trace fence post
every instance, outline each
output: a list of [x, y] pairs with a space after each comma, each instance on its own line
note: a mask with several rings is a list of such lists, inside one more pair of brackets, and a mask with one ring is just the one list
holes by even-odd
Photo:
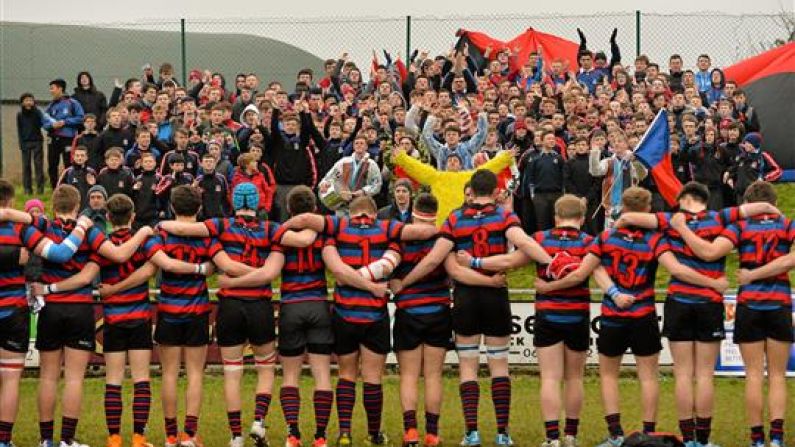
[[635, 22], [636, 30], [636, 56], [639, 56], [641, 53], [641, 11], [636, 9], [635, 14], [636, 18]]
[[180, 21], [181, 27], [180, 37], [181, 35], [181, 49], [182, 81], [182, 85], [185, 86], [187, 85], [187, 79], [186, 48], [186, 40], [185, 23], [185, 19], [181, 17]]
[[406, 45], [405, 62], [408, 67], [411, 52], [411, 16], [407, 14], [406, 19]]

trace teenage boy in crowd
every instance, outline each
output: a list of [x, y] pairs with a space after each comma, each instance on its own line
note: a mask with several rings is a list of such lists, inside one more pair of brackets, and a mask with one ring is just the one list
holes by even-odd
[[50, 142], [47, 153], [48, 167], [48, 175], [53, 189], [57, 186], [59, 167], [59, 162], [63, 161], [64, 168], [70, 165], [70, 158], [69, 154], [72, 141], [83, 123], [84, 113], [82, 106], [78, 101], [65, 94], [66, 82], [61, 78], [50, 81], [49, 88], [52, 100], [45, 112], [48, 119], [44, 121], [43, 126], [50, 136]]
[[44, 186], [43, 157], [43, 138], [41, 130], [47, 118], [41, 110], [36, 106], [34, 96], [30, 93], [23, 93], [20, 97], [20, 110], [17, 114], [17, 132], [20, 149], [22, 153], [23, 180], [24, 190], [27, 195], [33, 195], [33, 172], [35, 171], [36, 188], [37, 194], [42, 194]]

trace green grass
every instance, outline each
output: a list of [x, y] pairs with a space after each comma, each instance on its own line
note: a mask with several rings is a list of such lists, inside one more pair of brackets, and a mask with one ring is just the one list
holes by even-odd
[[[535, 375], [522, 373], [513, 376], [511, 431], [515, 441], [521, 446], [538, 445], [543, 439], [543, 422], [539, 414], [538, 393], [538, 379]], [[741, 404], [743, 397], [743, 380], [731, 378], [716, 379], [717, 388], [712, 441], [724, 446], [735, 446], [743, 444], [747, 431]], [[225, 447], [229, 437], [223, 400], [222, 377], [214, 374], [205, 376], [204, 396], [199, 431], [207, 447]], [[106, 436], [103, 408], [103, 381], [99, 377], [85, 380], [83, 410], [78, 431], [78, 439], [95, 447], [103, 445]], [[605, 431], [597, 376], [592, 370], [586, 378], [585, 403], [581, 417], [580, 438], [582, 446], [592, 446], [603, 438]], [[19, 447], [36, 445], [38, 434], [35, 400], [36, 379], [24, 379], [21, 386], [21, 407], [14, 433], [15, 442]], [[444, 401], [440, 424], [442, 437], [447, 446], [458, 444], [463, 428], [461, 408], [457, 390], [457, 380], [452, 376], [445, 378]], [[399, 445], [402, 431], [402, 415], [398, 392], [398, 378], [390, 374], [385, 380], [384, 428], [394, 445]], [[633, 375], [627, 375], [621, 382], [622, 404], [622, 420], [626, 431], [640, 430], [639, 385]], [[673, 380], [670, 375], [662, 375], [658, 430], [677, 432], [677, 421], [673, 399]], [[481, 379], [480, 426], [485, 445], [491, 445], [495, 431], [488, 379]], [[302, 383], [301, 429], [305, 440], [311, 441], [314, 430], [314, 418], [311, 402], [311, 380], [306, 376]], [[153, 402], [148, 434], [149, 440], [160, 446], [163, 439], [163, 422], [159, 397], [159, 378], [153, 381]], [[278, 400], [278, 387], [267, 420], [270, 429], [272, 446], [283, 445], [286, 428]], [[243, 422], [245, 432], [250, 425], [252, 417], [255, 375], [247, 372], [243, 385]], [[354, 440], [359, 441], [367, 434], [359, 384], [359, 391], [354, 417]], [[126, 382], [124, 390], [123, 436], [128, 440], [131, 435], [131, 383]], [[333, 412], [329, 427], [329, 439], [335, 439], [337, 434], [336, 411]], [[786, 420], [791, 421], [795, 418], [795, 411], [791, 406]], [[424, 425], [423, 413], [419, 411], [418, 416], [421, 432]], [[180, 428], [182, 423], [184, 404], [180, 401]], [[795, 392], [795, 381], [788, 384], [790, 393]], [[184, 386], [184, 378], [179, 386]]]

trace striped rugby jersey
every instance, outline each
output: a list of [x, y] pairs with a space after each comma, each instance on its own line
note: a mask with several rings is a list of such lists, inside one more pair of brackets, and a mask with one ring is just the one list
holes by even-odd
[[273, 251], [281, 251], [285, 257], [285, 263], [281, 273], [281, 305], [301, 302], [316, 301], [328, 301], [328, 296], [325, 266], [322, 257], [322, 251], [326, 243], [326, 237], [322, 234], [318, 234], [314, 242], [306, 248], [296, 248], [279, 245], [286, 230], [282, 227], [275, 237], [276, 244]]
[[[430, 273], [413, 284], [404, 289], [395, 296], [396, 307], [411, 314], [418, 315], [435, 313], [450, 307], [450, 284], [444, 265], [439, 265]], [[408, 275], [432, 249], [438, 236], [424, 241], [407, 241], [401, 243], [402, 260], [393, 273], [393, 277], [401, 279]]]
[[[26, 294], [24, 266], [15, 265], [4, 268], [0, 272], [0, 319], [8, 317], [17, 311], [28, 307]], [[38, 244], [44, 239], [44, 235], [37, 229], [30, 225], [8, 222], [1, 222], [0, 227], [0, 246], [16, 246], [23, 247], [32, 253]]]

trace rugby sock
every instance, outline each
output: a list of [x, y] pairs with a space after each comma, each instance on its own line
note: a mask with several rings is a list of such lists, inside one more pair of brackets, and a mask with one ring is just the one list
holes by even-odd
[[438, 435], [438, 428], [439, 414], [426, 412], [425, 417], [425, 429], [427, 434]]
[[255, 397], [255, 421], [263, 421], [267, 415], [270, 403], [271, 403], [271, 394], [267, 393], [258, 393]]
[[771, 441], [776, 440], [783, 444], [784, 432], [784, 419], [776, 419], [771, 421], [770, 426], [769, 436]]
[[122, 413], [122, 401], [121, 397], [122, 387], [121, 385], [106, 384], [105, 387], [104, 402], [106, 423], [109, 435], [120, 434], [120, 424]]
[[11, 436], [13, 428], [14, 423], [12, 422], [0, 421], [0, 442], [8, 444], [11, 440]]
[[692, 418], [684, 419], [679, 420], [679, 428], [682, 435], [683, 441], [686, 442], [694, 440], [695, 424]]
[[403, 422], [404, 432], [410, 429], [417, 429], [416, 411], [414, 410], [403, 411]]
[[578, 433], [579, 419], [577, 418], [566, 418], [564, 431], [565, 435], [570, 436], [576, 437]]
[[496, 419], [498, 433], [506, 433], [509, 421], [511, 398], [511, 383], [509, 377], [493, 377], [491, 384], [492, 398]]
[[315, 439], [326, 438], [326, 430], [330, 415], [334, 397], [332, 391], [328, 390], [317, 390], [314, 392], [313, 399], [316, 427]]
[[242, 435], [241, 420], [241, 411], [228, 411], [227, 414], [228, 423], [230, 431], [233, 437], [238, 437]]
[[383, 404], [383, 389], [381, 384], [373, 384], [365, 382], [363, 386], [363, 394], [364, 406], [367, 418], [368, 432], [371, 436], [377, 435], [381, 429], [381, 423]]
[[178, 433], [177, 420], [176, 418], [165, 417], [165, 431], [167, 437], [176, 437]]
[[76, 429], [78, 424], [78, 419], [76, 418], [62, 417], [61, 436], [61, 442], [64, 442], [68, 444], [71, 444], [75, 436]]
[[356, 398], [356, 386], [355, 382], [344, 379], [339, 379], [336, 388], [336, 397], [338, 418], [339, 430], [342, 433], [350, 433], [351, 427], [351, 420]]
[[704, 418], [697, 417], [695, 421], [695, 436], [697, 442], [703, 445], [708, 445], [711, 433], [711, 427], [712, 417]]
[[51, 421], [47, 421], [39, 422], [40, 436], [41, 440], [52, 440], [54, 436], [54, 421], [50, 420]]
[[480, 394], [478, 381], [468, 381], [460, 384], [459, 391], [462, 403], [463, 410], [465, 421], [466, 429], [467, 433], [478, 430], [478, 416], [479, 394]]
[[151, 400], [151, 389], [150, 382], [147, 380], [134, 383], [134, 391], [132, 408], [133, 410], [133, 431], [137, 434], [143, 435], [147, 427], [150, 412]]
[[184, 421], [184, 431], [188, 436], [193, 437], [195, 436], [198, 430], [198, 416], [190, 415], [186, 415]]
[[756, 444], [761, 443], [763, 444], [765, 440], [764, 427], [760, 425], [758, 426], [751, 426], [751, 441]]
[[652, 421], [643, 421], [643, 433], [646, 434], [652, 433], [656, 431], [656, 422]]
[[281, 388], [280, 393], [280, 401], [284, 415], [285, 421], [289, 428], [289, 434], [300, 439], [300, 430], [298, 425], [300, 405], [300, 398], [299, 389], [296, 387], [288, 387], [286, 386]]
[[552, 420], [550, 421], [545, 421], [544, 426], [545, 424], [545, 428], [546, 436], [547, 440], [557, 440], [560, 438], [559, 421], [557, 420]]
[[607, 424], [609, 433], [611, 437], [623, 436], [624, 434], [620, 419], [620, 413], [613, 413], [605, 416], [605, 420]]

